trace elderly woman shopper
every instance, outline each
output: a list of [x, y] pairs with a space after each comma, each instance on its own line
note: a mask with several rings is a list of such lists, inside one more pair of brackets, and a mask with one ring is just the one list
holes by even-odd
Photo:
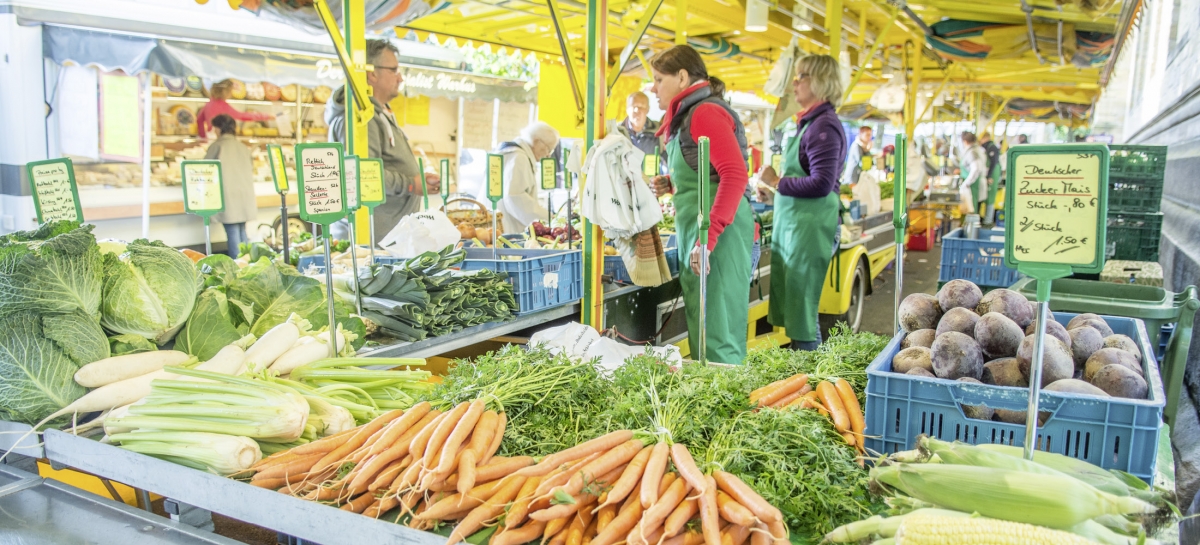
[[538, 197], [540, 165], [540, 160], [550, 156], [558, 145], [559, 137], [558, 132], [548, 124], [541, 122], [536, 122], [524, 128], [514, 141], [502, 143], [497, 151], [504, 156], [504, 196], [499, 202], [497, 210], [503, 214], [502, 233], [518, 233], [524, 231], [533, 221], [547, 218], [549, 212], [541, 204]]
[[[674, 189], [679, 247], [690, 251], [690, 267], [680, 267], [680, 281], [684, 298], [690, 346], [696, 349], [699, 341], [700, 282], [707, 281], [706, 332], [706, 356], [711, 361], [739, 365], [746, 357], [749, 288], [754, 230], [750, 205], [743, 196], [748, 180], [745, 151], [747, 147], [745, 130], [736, 113], [723, 99], [724, 83], [710, 76], [700, 55], [688, 45], [674, 46], [651, 61], [654, 84], [652, 90], [665, 114], [658, 134], [668, 137], [667, 152], [669, 175], [655, 177], [654, 182], [660, 194]], [[709, 168], [708, 204], [710, 222], [707, 247], [710, 255], [707, 279], [699, 277], [701, 256], [699, 227], [695, 221], [701, 208], [698, 170]], [[699, 165], [698, 142], [703, 136], [710, 139], [710, 165]]]
[[847, 154], [847, 138], [835, 111], [843, 95], [838, 63], [832, 56], [812, 55], [800, 59], [793, 85], [795, 96], [801, 107], [795, 135], [790, 139], [784, 154], [781, 177], [769, 166], [761, 174], [762, 181], [776, 188], [771, 264], [772, 283], [768, 319], [771, 324], [784, 327], [794, 350], [815, 350], [821, 341], [818, 308], [825, 276], [839, 239], [839, 179]]
[[222, 177], [224, 210], [211, 218], [224, 226], [227, 236], [228, 245], [227, 254], [234, 258], [238, 256], [239, 243], [249, 242], [245, 223], [257, 217], [257, 206], [254, 188], [252, 155], [249, 148], [236, 138], [237, 123], [231, 116], [222, 114], [212, 118], [212, 124], [219, 137], [209, 146], [205, 159], [215, 159], [220, 161]]

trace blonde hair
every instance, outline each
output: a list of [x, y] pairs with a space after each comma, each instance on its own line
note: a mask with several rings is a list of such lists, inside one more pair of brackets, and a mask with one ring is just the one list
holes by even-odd
[[842, 103], [843, 85], [841, 80], [839, 63], [834, 57], [827, 55], [810, 55], [800, 58], [797, 64], [797, 73], [804, 73], [808, 74], [811, 89], [816, 96], [828, 102], [836, 108]]

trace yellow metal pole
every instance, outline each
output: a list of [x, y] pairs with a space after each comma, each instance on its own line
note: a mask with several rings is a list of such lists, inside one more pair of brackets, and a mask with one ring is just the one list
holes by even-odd
[[[590, 0], [587, 5], [587, 97], [585, 115], [586, 122], [585, 143], [585, 154], [597, 142], [604, 137], [604, 111], [607, 100], [606, 72], [607, 64], [607, 0]], [[601, 281], [604, 261], [604, 239], [602, 230], [585, 219], [583, 225], [583, 274], [584, 288], [581, 322], [598, 330], [604, 329], [604, 293]], [[584, 195], [587, 179], [582, 177], [578, 195]]]
[[1011, 101], [1011, 97], [1006, 97], [997, 108], [985, 126], [985, 131], [991, 132], [993, 126], [1003, 112], [1007, 105]]
[[[371, 93], [366, 81], [365, 21], [364, 0], [343, 0], [343, 15], [342, 19], [345, 45], [353, 64], [346, 69], [359, 87]], [[368, 156], [368, 124], [371, 116], [354, 115], [346, 121], [345, 154], [364, 158]], [[370, 244], [370, 223], [369, 209], [361, 206], [352, 219], [355, 223], [356, 244]], [[354, 97], [351, 93], [346, 93], [347, 112], [355, 112]], [[422, 172], [417, 183], [424, 183]]]
[[[947, 69], [945, 76], [928, 102], [925, 107], [917, 118], [918, 122], [925, 117], [925, 115], [929, 112], [934, 100], [942, 93], [951, 77], [955, 65], [951, 65], [951, 67]], [[935, 114], [935, 120], [936, 118], [936, 112]]]
[[675, 45], [686, 45], [687, 41], [687, 20], [688, 0], [675, 0], [675, 32], [674, 41]]
[[652, 78], [653, 76], [652, 68], [651, 66], [640, 50], [635, 50], [635, 54], [642, 66], [646, 73], [646, 78]]
[[[827, 30], [830, 50], [830, 54], [837, 60], [841, 52], [843, 0], [826, 0], [826, 7], [825, 26]], [[864, 30], [860, 28], [860, 32]]]
[[[877, 35], [876, 41], [872, 45], [867, 55], [862, 59], [858, 70], [853, 76], [850, 83], [845, 90], [842, 102], [844, 104], [851, 94], [854, 88], [866, 71], [866, 66], [878, 51], [882, 45], [885, 38], [888, 32], [892, 27], [898, 17], [898, 10], [893, 10], [892, 15], [890, 19]], [[840, 15], [839, 18], [839, 25], [837, 33], [840, 35]], [[830, 24], [829, 19], [827, 14], [826, 25]], [[840, 0], [829, 0], [832, 2], [837, 1], [840, 7]], [[833, 32], [831, 29], [831, 45]]]
[[905, 116], [905, 133], [907, 141], [911, 142], [913, 138], [916, 124], [918, 120], [916, 115], [917, 101], [920, 91], [922, 71], [922, 55], [923, 39], [915, 43], [911, 41], [905, 43], [905, 51], [909, 67], [912, 73], [908, 88]]

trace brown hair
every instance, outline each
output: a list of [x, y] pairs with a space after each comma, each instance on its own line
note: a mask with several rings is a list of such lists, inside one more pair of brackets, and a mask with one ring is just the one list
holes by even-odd
[[969, 131], [962, 131], [961, 138], [968, 144], [975, 144], [977, 140], [976, 135]]
[[682, 70], [687, 71], [690, 79], [689, 84], [694, 84], [700, 81], [707, 80], [711, 87], [712, 96], [721, 96], [725, 94], [725, 85], [720, 79], [708, 75], [706, 66], [699, 53], [688, 45], [677, 45], [658, 55], [651, 60], [652, 68], [660, 73], [669, 74], [675, 74]]
[[229, 79], [225, 79], [212, 85], [210, 91], [210, 97], [225, 100], [230, 98], [233, 86], [233, 81]]

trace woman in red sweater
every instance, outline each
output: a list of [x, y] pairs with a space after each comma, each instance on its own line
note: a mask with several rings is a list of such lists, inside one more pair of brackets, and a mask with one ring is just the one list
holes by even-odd
[[212, 85], [210, 92], [210, 101], [198, 111], [196, 116], [197, 128], [197, 135], [203, 139], [212, 128], [212, 120], [220, 115], [227, 115], [238, 121], [268, 121], [276, 119], [272, 115], [256, 112], [242, 112], [235, 109], [227, 102], [232, 90], [233, 82], [227, 79]]
[[[699, 54], [689, 46], [681, 45], [667, 50], [652, 61], [654, 85], [652, 89], [665, 115], [658, 134], [668, 138], [667, 155], [669, 175], [654, 178], [655, 185], [661, 194], [673, 189], [680, 249], [690, 249], [690, 267], [681, 267], [680, 275], [689, 332], [689, 344], [695, 355], [699, 345], [700, 233], [696, 218], [703, 208], [710, 220], [707, 247], [710, 253], [707, 283], [707, 321], [706, 354], [709, 361], [740, 365], [746, 357], [749, 289], [754, 228], [750, 207], [743, 195], [748, 182], [744, 150], [748, 147], [744, 128], [737, 115], [723, 99], [724, 85], [719, 79], [708, 76], [706, 67]], [[699, 203], [699, 168], [709, 169], [708, 202]], [[706, 136], [710, 143], [710, 165], [698, 165], [698, 140]]]

